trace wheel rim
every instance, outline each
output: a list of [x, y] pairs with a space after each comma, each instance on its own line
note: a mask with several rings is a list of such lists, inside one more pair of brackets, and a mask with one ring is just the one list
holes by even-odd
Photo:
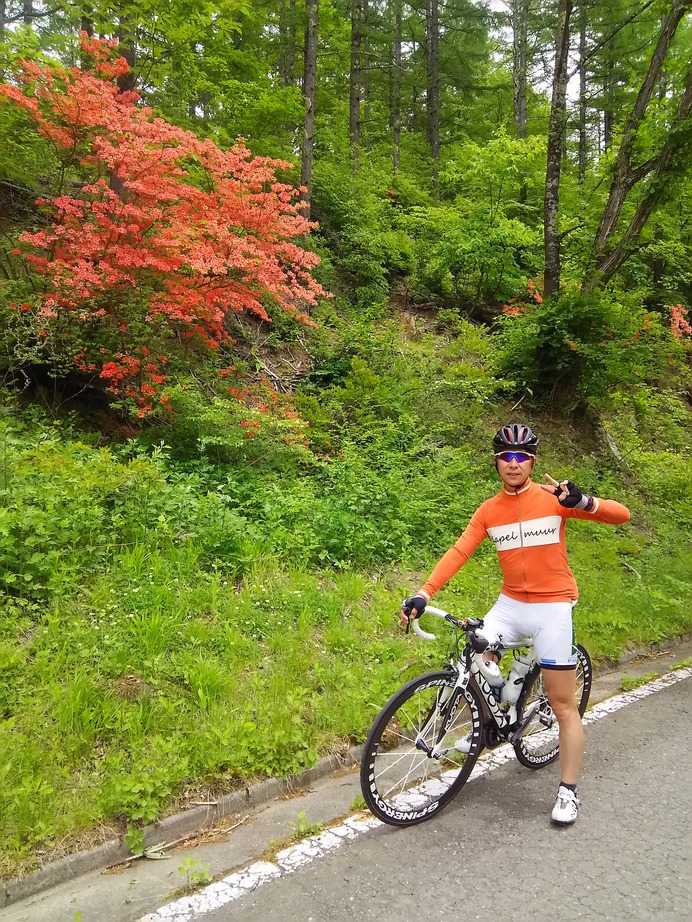
[[[371, 746], [367, 788], [379, 811], [387, 816], [403, 819], [421, 817], [435, 810], [457, 779], [470, 755], [459, 752], [454, 747], [455, 741], [471, 733], [473, 724], [472, 711], [463, 695], [453, 694], [453, 687], [443, 680], [435, 680], [415, 689], [391, 714]], [[439, 758], [432, 757], [422, 747], [439, 752]]]
[[[534, 715], [522, 734], [521, 743], [524, 754], [532, 760], [539, 763], [553, 757], [559, 748], [559, 726], [548, 700], [541, 671], [532, 686], [522, 709], [524, 714], [535, 706]], [[581, 715], [585, 708], [584, 694], [587, 678], [583, 662], [579, 659], [576, 670], [576, 684], [575, 699]]]

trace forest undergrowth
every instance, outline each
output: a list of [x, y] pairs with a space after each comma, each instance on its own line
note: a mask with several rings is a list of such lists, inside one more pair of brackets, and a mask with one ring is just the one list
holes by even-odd
[[[527, 421], [541, 437], [535, 477], [570, 478], [586, 491], [627, 503], [632, 521], [616, 528], [570, 521], [567, 541], [580, 592], [575, 629], [597, 663], [689, 632], [692, 622], [692, 274], [691, 16], [684, 0], [665, 3], [572, 3], [348, 3], [332, 0], [258, 3], [163, 4], [155, 17], [143, 4], [0, 3], [0, 878], [4, 880], [118, 834], [135, 847], [145, 823], [254, 780], [293, 773], [361, 740], [392, 689], [445, 655], [445, 640], [424, 644], [399, 628], [398, 609], [498, 485], [490, 449], [492, 433], [505, 421]], [[500, 574], [495, 551], [484, 544], [438, 598], [457, 614], [483, 615], [499, 594]]]
[[[497, 489], [489, 438], [504, 419], [525, 418], [541, 436], [536, 476], [568, 477], [595, 494], [619, 499], [632, 509], [632, 523], [616, 528], [572, 522], [567, 530], [570, 559], [582, 593], [575, 614], [576, 632], [597, 662], [683, 634], [692, 626], [690, 585], [692, 484], [690, 407], [680, 380], [668, 387], [620, 385], [576, 416], [564, 408], [519, 397], [500, 360], [501, 339], [450, 312], [420, 315], [404, 324], [395, 309], [371, 319], [326, 305], [319, 330], [299, 332], [312, 368], [299, 382], [295, 403], [303, 427], [301, 439], [285, 438], [285, 420], [252, 431], [228, 425], [228, 400], [191, 381], [170, 389], [176, 415], [166, 426], [144, 425], [133, 438], [104, 440], [103, 430], [77, 414], [50, 414], [5, 395], [0, 422], [0, 555], [2, 578], [0, 617], [0, 750], [5, 753], [0, 778], [0, 874], [6, 879], [77, 847], [137, 828], [208, 794], [232, 789], [252, 779], [289, 774], [362, 740], [382, 703], [405, 678], [440, 661], [446, 640], [424, 645], [398, 627], [398, 606], [459, 534], [477, 505]], [[483, 546], [436, 600], [457, 614], [484, 614], [500, 590], [500, 571], [493, 548]]]

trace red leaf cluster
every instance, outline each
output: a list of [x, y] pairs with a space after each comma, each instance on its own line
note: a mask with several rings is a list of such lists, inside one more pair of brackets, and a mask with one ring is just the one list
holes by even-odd
[[522, 315], [526, 313], [529, 306], [543, 303], [543, 279], [537, 279], [535, 283], [531, 278], [527, 278], [526, 293], [519, 299], [513, 298], [503, 306], [503, 314], [510, 316]]
[[687, 319], [688, 311], [682, 303], [670, 306], [671, 314], [670, 324], [672, 333], [677, 339], [681, 339], [685, 335], [692, 335], [692, 326]]
[[[137, 94], [120, 92], [115, 80], [128, 69], [125, 60], [115, 56], [113, 43], [92, 39], [82, 33], [82, 45], [93, 61], [88, 71], [21, 61], [16, 85], [0, 85], [0, 97], [27, 111], [40, 133], [54, 145], [67, 173], [76, 172], [82, 180], [78, 191], [41, 202], [52, 218], [46, 229], [21, 237], [25, 256], [43, 282], [35, 313], [40, 335], [52, 324], [60, 323], [63, 337], [70, 326], [97, 331], [94, 345], [103, 378], [114, 392], [136, 397], [140, 408], [148, 412], [167, 378], [139, 355], [142, 346], [160, 352], [183, 340], [199, 340], [213, 350], [230, 339], [225, 320], [230, 313], [247, 311], [269, 321], [267, 310], [274, 304], [310, 325], [306, 310], [326, 293], [310, 274], [320, 260], [295, 242], [313, 227], [299, 212], [298, 190], [276, 180], [276, 171], [291, 166], [281, 161], [254, 157], [241, 141], [229, 151], [171, 124], [137, 103]], [[91, 358], [80, 354], [82, 364], [89, 368]]]

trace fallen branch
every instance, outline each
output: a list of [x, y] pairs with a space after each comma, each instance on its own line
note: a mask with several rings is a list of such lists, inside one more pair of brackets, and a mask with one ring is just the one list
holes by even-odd
[[525, 393], [514, 405], [511, 409], [510, 412], [511, 412], [518, 408], [525, 398]]
[[[155, 860], [160, 860], [169, 856], [160, 853], [164, 851], [214, 831], [213, 827], [207, 830], [198, 830], [187, 834], [167, 843], [159, 843], [153, 846], [145, 848], [141, 854], [133, 854], [124, 859], [107, 866], [105, 870], [110, 870], [143, 858], [149, 858]], [[221, 834], [227, 834], [242, 825], [249, 819], [249, 815], [245, 815], [242, 819], [230, 826], [216, 831]]]
[[630, 571], [635, 574], [638, 579], [641, 580], [642, 578], [640, 574], [635, 568], [625, 561], [622, 561], [623, 568], [624, 567]]

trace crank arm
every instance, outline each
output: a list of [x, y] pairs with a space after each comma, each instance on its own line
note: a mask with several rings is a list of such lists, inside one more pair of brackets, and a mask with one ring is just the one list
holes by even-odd
[[509, 735], [508, 740], [514, 746], [519, 740], [523, 732], [531, 721], [535, 716], [540, 706], [540, 702], [536, 701], [531, 706], [515, 730]]

